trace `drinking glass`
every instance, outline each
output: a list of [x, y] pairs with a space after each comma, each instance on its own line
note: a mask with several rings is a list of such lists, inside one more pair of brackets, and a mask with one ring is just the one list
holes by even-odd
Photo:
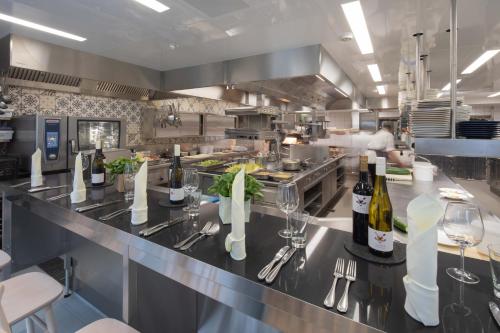
[[189, 216], [195, 216], [199, 215], [200, 206], [201, 202], [202, 192], [201, 190], [195, 190], [190, 193], [191, 200], [190, 205]]
[[291, 233], [292, 231], [291, 242], [292, 246], [296, 248], [304, 248], [306, 245], [306, 229], [310, 219], [310, 214], [307, 212], [301, 212], [295, 211], [297, 212], [292, 213], [290, 227], [291, 225]]
[[188, 206], [182, 209], [185, 211], [189, 212], [191, 208], [191, 193], [197, 190], [199, 186], [199, 179], [198, 170], [194, 168], [187, 168], [183, 169], [183, 188], [188, 200]]
[[136, 169], [135, 165], [131, 162], [126, 164], [125, 163], [123, 175], [124, 195], [125, 201], [129, 201], [133, 200], [134, 196], [134, 192], [135, 180]]
[[457, 280], [469, 284], [475, 284], [479, 282], [479, 278], [472, 273], [465, 271], [464, 266], [464, 251], [466, 247], [472, 247], [478, 245], [481, 241], [484, 235], [484, 227], [483, 222], [479, 208], [472, 203], [452, 202], [447, 205], [443, 221], [443, 228], [448, 238], [460, 246], [461, 268], [447, 268], [446, 271], [448, 275]]
[[286, 229], [280, 230], [278, 233], [278, 235], [284, 238], [291, 238], [291, 233], [289, 219], [289, 214], [293, 212], [298, 208], [299, 204], [299, 195], [297, 185], [293, 182], [288, 183], [279, 183], [277, 191], [276, 203], [279, 209], [286, 214]]
[[493, 283], [493, 287], [494, 295], [498, 298], [500, 298], [500, 244], [489, 244], [488, 247], [489, 257], [490, 261], [490, 265]]

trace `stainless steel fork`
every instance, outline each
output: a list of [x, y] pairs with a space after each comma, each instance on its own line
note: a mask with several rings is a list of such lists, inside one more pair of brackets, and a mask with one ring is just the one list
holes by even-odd
[[347, 281], [346, 284], [342, 297], [337, 306], [338, 311], [343, 313], [347, 312], [348, 306], [348, 294], [350, 283], [355, 281], [356, 279], [356, 267], [357, 269], [356, 261], [352, 260], [349, 260], [349, 262], [346, 273], [345, 277]]
[[334, 274], [334, 280], [331, 288], [329, 292], [324, 301], [324, 305], [329, 308], [333, 308], [335, 301], [335, 294], [336, 286], [338, 279], [343, 277], [344, 275], [344, 259], [342, 258], [337, 258]]

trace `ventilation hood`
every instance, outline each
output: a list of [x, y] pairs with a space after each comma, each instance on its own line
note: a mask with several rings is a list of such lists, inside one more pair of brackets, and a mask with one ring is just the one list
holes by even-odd
[[37, 88], [50, 89], [101, 96], [148, 100], [160, 96], [164, 98], [171, 94], [160, 92], [160, 84], [161, 72], [151, 69], [84, 52], [16, 35], [10, 34], [0, 40], [0, 70], [8, 75], [8, 84], [19, 85]]

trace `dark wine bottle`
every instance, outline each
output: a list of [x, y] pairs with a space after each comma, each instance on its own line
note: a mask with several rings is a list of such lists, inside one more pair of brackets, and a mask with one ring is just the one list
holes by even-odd
[[105, 161], [105, 157], [103, 153], [102, 154], [101, 141], [97, 139], [95, 147], [96, 147], [95, 154], [92, 164], [91, 177], [91, 182], [92, 186], [101, 186], [105, 184], [106, 178]]
[[386, 169], [386, 159], [383, 157], [377, 157], [376, 162], [376, 173], [375, 184], [371, 202], [369, 208], [368, 244], [370, 252], [375, 255], [383, 257], [390, 257], [393, 253], [393, 235], [392, 212], [392, 206], [387, 189], [385, 173]]
[[180, 145], [174, 145], [174, 157], [173, 162], [171, 166], [169, 184], [170, 203], [174, 204], [178, 204], [183, 202], [184, 198], [184, 191], [182, 185], [183, 175], [183, 171], [180, 159]]
[[360, 156], [360, 169], [359, 180], [353, 188], [352, 202], [353, 220], [353, 241], [363, 245], [368, 245], [368, 233], [369, 207], [373, 192], [373, 188], [368, 181], [368, 156]]
[[376, 153], [373, 151], [369, 150], [364, 153], [368, 156], [368, 164], [369, 178], [369, 182], [373, 188], [375, 184], [376, 172]]

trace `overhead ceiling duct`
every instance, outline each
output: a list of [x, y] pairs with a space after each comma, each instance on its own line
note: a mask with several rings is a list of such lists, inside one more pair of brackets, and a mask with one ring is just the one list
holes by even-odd
[[38, 88], [59, 90], [93, 95], [137, 99], [150, 99], [157, 95], [160, 88], [160, 80], [161, 72], [147, 68], [84, 52], [11, 34], [0, 40], [0, 70], [8, 75], [8, 82], [11, 84]]

